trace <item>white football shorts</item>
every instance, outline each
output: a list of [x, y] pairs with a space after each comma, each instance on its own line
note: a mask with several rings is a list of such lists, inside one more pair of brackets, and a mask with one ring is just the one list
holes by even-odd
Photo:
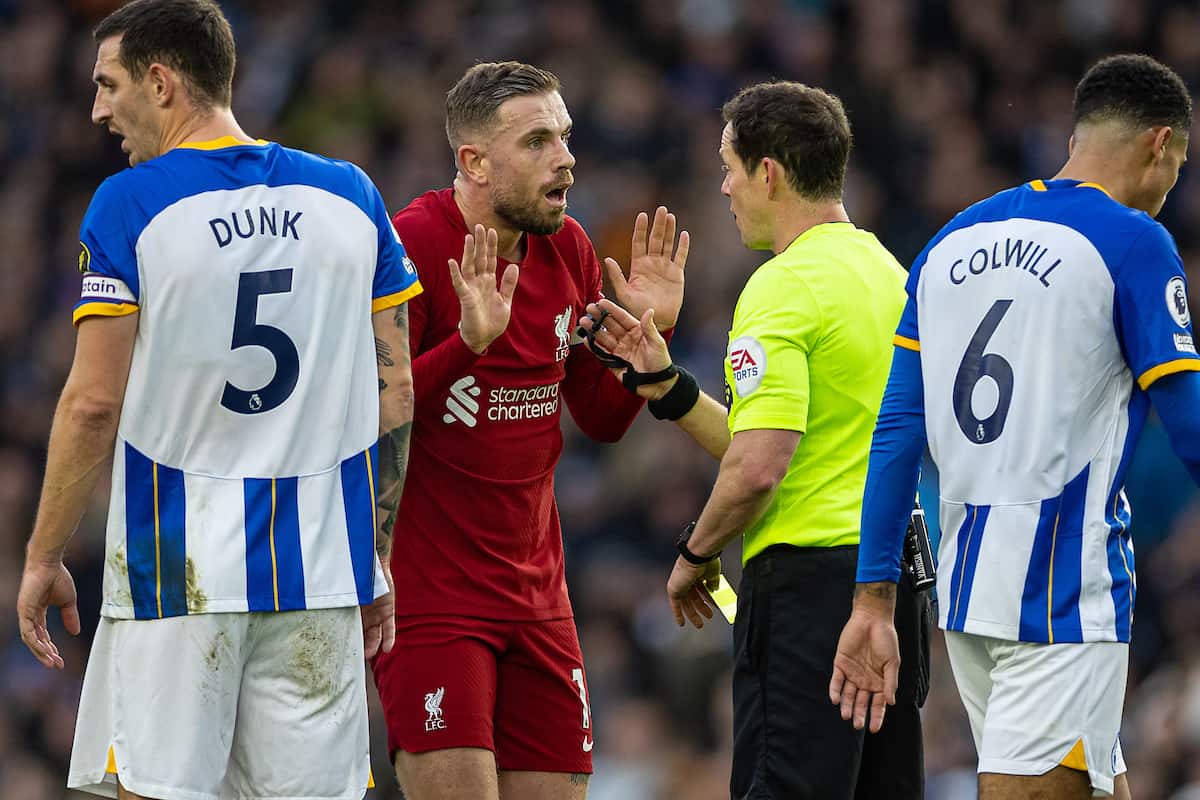
[[1060, 765], [1088, 771], [1094, 797], [1112, 796], [1114, 776], [1127, 771], [1118, 738], [1128, 670], [1128, 644], [1116, 642], [1041, 644], [1017, 642], [947, 630], [945, 637], [950, 661], [960, 696], [967, 710], [979, 758], [978, 771], [1011, 775], [1041, 775]]
[[358, 607], [270, 613], [213, 613], [152, 620], [101, 619], [85, 674], [67, 786], [112, 798], [116, 796], [116, 776], [130, 792], [170, 800], [222, 800], [257, 798], [276, 800], [361, 800], [369, 780], [368, 720], [361, 622]]

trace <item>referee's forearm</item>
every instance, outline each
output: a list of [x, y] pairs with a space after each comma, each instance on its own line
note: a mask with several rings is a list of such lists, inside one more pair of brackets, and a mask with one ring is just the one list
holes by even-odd
[[746, 474], [736, 469], [727, 469], [724, 464], [710, 497], [700, 516], [689, 544], [692, 551], [700, 555], [709, 555], [717, 553], [760, 518], [770, 504], [778, 485], [748, 480]]

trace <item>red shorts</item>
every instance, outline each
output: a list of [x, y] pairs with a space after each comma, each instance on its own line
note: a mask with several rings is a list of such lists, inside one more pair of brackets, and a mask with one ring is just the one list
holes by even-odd
[[485, 620], [459, 616], [398, 617], [395, 647], [374, 660], [373, 670], [386, 718], [389, 750], [417, 753], [457, 747], [486, 748], [495, 753], [498, 770], [592, 773], [592, 730], [582, 658], [573, 619], [521, 622]]

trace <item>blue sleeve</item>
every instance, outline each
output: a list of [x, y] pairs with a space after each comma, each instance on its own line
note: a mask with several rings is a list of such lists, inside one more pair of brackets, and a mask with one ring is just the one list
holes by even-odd
[[139, 280], [135, 244], [142, 226], [135, 226], [134, 211], [130, 206], [128, 187], [122, 188], [124, 171], [104, 181], [94, 194], [81, 224], [79, 268], [82, 273], [92, 273], [119, 280], [126, 285], [135, 298], [140, 296]]
[[894, 351], [892, 366], [873, 437], [864, 495], [857, 574], [857, 582], [898, 582], [904, 535], [916, 493], [920, 464], [926, 441], [920, 353], [898, 345]]
[[920, 352], [920, 343], [915, 293], [910, 293], [901, 315], [893, 341], [896, 346], [911, 351]]
[[364, 174], [363, 179], [367, 184], [370, 212], [378, 234], [377, 260], [372, 289], [372, 312], [404, 303], [422, 291], [414, 264], [408, 257], [388, 214], [385, 204], [378, 190]]
[[927, 259], [928, 254], [934, 244], [942, 239], [940, 235], [932, 240], [914, 261], [909, 271], [905, 286], [907, 301], [898, 324], [894, 340], [895, 344], [909, 350], [919, 350], [919, 333], [916, 297], [922, 269]]
[[[81, 224], [78, 266], [82, 276], [81, 294], [72, 312], [73, 323], [77, 325], [85, 318], [97, 316], [122, 316], [139, 312], [140, 292], [138, 268], [135, 244], [144, 224], [144, 212], [133, 205], [127, 179], [123, 171], [103, 182], [94, 195]], [[143, 218], [141, 225], [134, 221]]]
[[1187, 284], [1182, 262], [1174, 241], [1164, 227], [1156, 223], [1149, 226], [1135, 241], [1115, 274], [1114, 326], [1125, 356], [1140, 387], [1145, 390], [1161, 377], [1175, 372], [1200, 370], [1200, 357], [1196, 353], [1187, 299]]
[[1200, 406], [1200, 373], [1188, 371], [1164, 376], [1153, 384], [1148, 391], [1152, 404], [1159, 416], [1167, 433], [1173, 450], [1184, 464], [1196, 483], [1200, 486], [1200, 415], [1195, 412]]

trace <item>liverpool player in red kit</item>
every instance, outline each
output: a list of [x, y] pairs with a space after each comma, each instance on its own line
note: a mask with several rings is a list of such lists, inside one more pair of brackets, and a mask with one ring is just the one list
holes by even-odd
[[[408, 479], [398, 515], [392, 560], [397, 610], [396, 647], [373, 663], [399, 780], [409, 800], [579, 800], [585, 796], [593, 739], [583, 664], [565, 583], [561, 531], [553, 493], [553, 473], [563, 446], [558, 420], [564, 403], [583, 432], [598, 441], [616, 441], [643, 405], [572, 335], [577, 321], [601, 294], [601, 266], [591, 243], [579, 224], [564, 213], [575, 161], [566, 145], [572, 125], [554, 75], [529, 65], [507, 62], [472, 66], [447, 97], [447, 132], [458, 166], [453, 187], [419, 197], [393, 219], [426, 291], [408, 303], [416, 398]], [[663, 330], [674, 325], [682, 299], [688, 237], [684, 231], [675, 242], [675, 218], [660, 207], [651, 222], [644, 213], [635, 222], [629, 279], [611, 258], [607, 265], [618, 301], [639, 318], [650, 307]]]

